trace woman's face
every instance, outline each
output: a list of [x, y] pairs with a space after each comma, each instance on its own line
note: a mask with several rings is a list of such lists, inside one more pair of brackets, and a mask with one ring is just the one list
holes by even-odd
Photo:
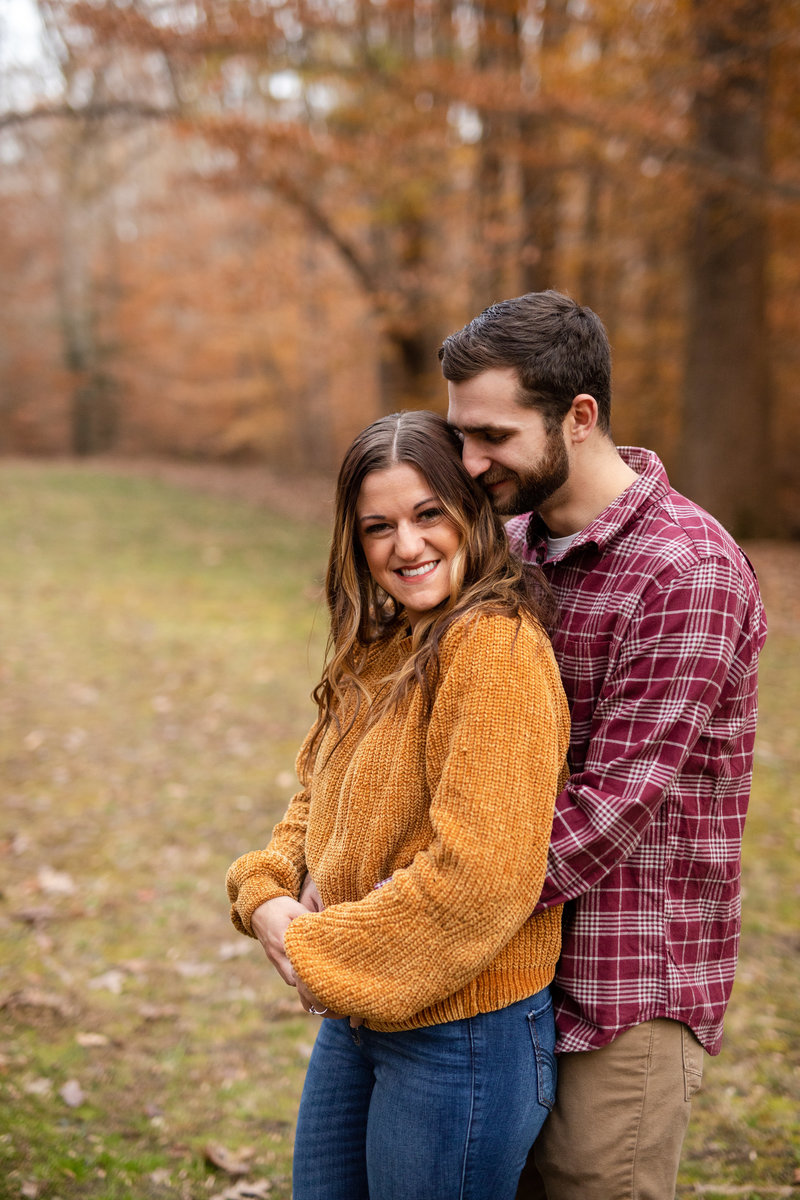
[[422, 474], [410, 464], [397, 464], [367, 475], [362, 484], [356, 508], [357, 532], [373, 579], [404, 608], [412, 628], [422, 614], [437, 606], [450, 595], [450, 568], [461, 542], [460, 533], [444, 513], [435, 494]]

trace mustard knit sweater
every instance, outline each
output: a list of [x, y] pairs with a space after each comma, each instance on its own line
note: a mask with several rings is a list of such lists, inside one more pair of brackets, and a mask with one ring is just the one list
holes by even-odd
[[[459, 1019], [501, 1008], [536, 992], [551, 981], [560, 949], [560, 907], [531, 916], [544, 879], [555, 798], [565, 780], [569, 721], [566, 701], [548, 639], [531, 621], [486, 614], [456, 623], [440, 644], [440, 678], [429, 719], [418, 687], [362, 736], [366, 707], [345, 740], [328, 756], [337, 735], [329, 728], [321, 745], [311, 785], [295, 795], [265, 850], [247, 853], [229, 867], [227, 884], [234, 926], [253, 937], [249, 919], [261, 903], [282, 894], [296, 898], [307, 870], [318, 886], [326, 910], [296, 918], [285, 933], [285, 948], [296, 972], [321, 1003], [337, 1013], [360, 1016], [371, 1029], [393, 1031]], [[370, 648], [362, 680], [372, 696], [410, 651], [411, 640], [401, 632]]]

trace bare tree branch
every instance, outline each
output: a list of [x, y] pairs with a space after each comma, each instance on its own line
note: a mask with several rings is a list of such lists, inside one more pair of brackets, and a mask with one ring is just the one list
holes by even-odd
[[0, 114], [0, 129], [26, 125], [43, 120], [103, 120], [119, 116], [128, 116], [139, 119], [174, 119], [181, 115], [178, 109], [155, 106], [133, 101], [110, 101], [98, 103], [94, 103], [80, 108], [67, 104], [34, 108], [30, 110], [10, 110]]

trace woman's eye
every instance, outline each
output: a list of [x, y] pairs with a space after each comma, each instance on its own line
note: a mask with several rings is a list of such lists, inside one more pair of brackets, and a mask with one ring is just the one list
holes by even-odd
[[388, 525], [385, 523], [376, 523], [367, 526], [363, 532], [367, 535], [378, 535], [383, 533], [388, 529]]
[[427, 509], [419, 514], [419, 519], [425, 521], [431, 521], [440, 518], [442, 515], [442, 510], [439, 508], [434, 507], [434, 508]]

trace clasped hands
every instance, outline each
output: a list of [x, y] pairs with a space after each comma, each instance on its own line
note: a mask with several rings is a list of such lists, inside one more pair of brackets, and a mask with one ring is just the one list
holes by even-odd
[[[287, 896], [280, 896], [265, 902], [256, 909], [251, 918], [251, 926], [267, 957], [286, 984], [296, 988], [305, 1012], [317, 1010], [314, 1014], [326, 1018], [339, 1019], [343, 1016], [328, 1009], [311, 993], [300, 978], [296, 976], [291, 962], [285, 952], [284, 939], [285, 932], [292, 920], [309, 912], [320, 912], [324, 907], [315, 884], [309, 875], [305, 880], [298, 902]], [[350, 1024], [354, 1029], [362, 1024], [361, 1018], [351, 1016]]]

